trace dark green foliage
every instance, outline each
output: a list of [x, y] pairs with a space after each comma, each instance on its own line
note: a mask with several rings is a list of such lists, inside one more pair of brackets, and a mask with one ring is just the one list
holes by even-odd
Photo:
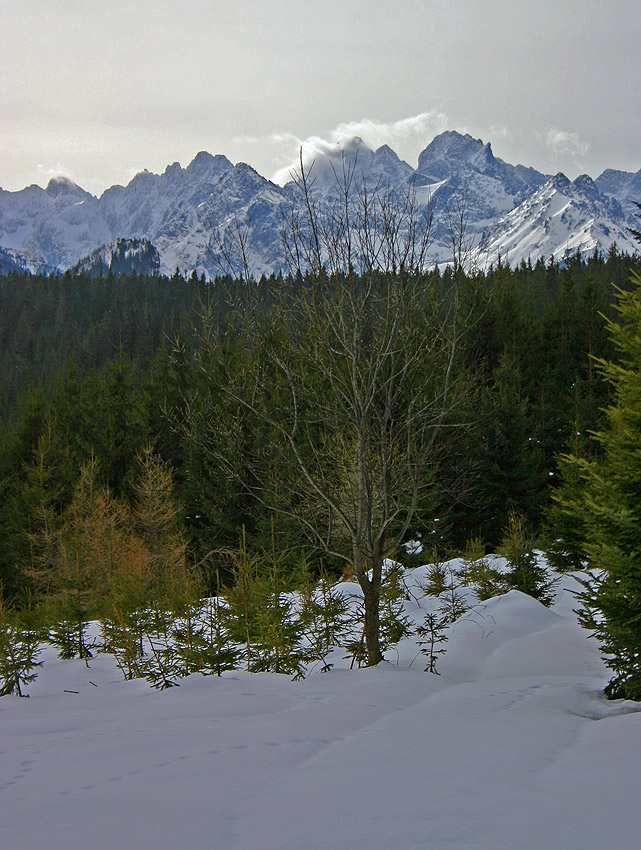
[[510, 512], [498, 552], [507, 559], [510, 568], [504, 577], [507, 586], [533, 597], [543, 604], [549, 606], [553, 598], [553, 587], [555, 583], [545, 566], [539, 563], [539, 559], [534, 549], [534, 543], [527, 533], [525, 517], [514, 512]]
[[471, 562], [467, 562], [463, 577], [463, 581], [465, 585], [474, 585], [475, 593], [480, 602], [505, 593], [510, 589], [510, 585], [504, 573], [503, 573], [491, 566], [489, 560], [482, 558]]
[[250, 552], [247, 547], [246, 537], [243, 532], [240, 547], [228, 553], [233, 563], [234, 584], [225, 590], [226, 605], [221, 609], [222, 621], [231, 641], [240, 645], [244, 644], [244, 661], [247, 670], [254, 672], [266, 671], [302, 675], [305, 655], [302, 645], [303, 632], [301, 622], [295, 614], [293, 604], [286, 592], [283, 584], [282, 565], [274, 549], [269, 557], [262, 553]]
[[305, 642], [306, 661], [320, 661], [324, 672], [328, 671], [332, 665], [326, 661], [326, 657], [333, 648], [341, 645], [350, 628], [349, 605], [344, 595], [336, 590], [326, 572], [322, 569], [319, 581], [315, 584], [310, 575], [306, 573], [299, 589], [300, 597], [300, 605], [298, 617]]
[[230, 633], [226, 625], [226, 608], [224, 600], [217, 596], [211, 599], [201, 600], [193, 603], [173, 625], [171, 631], [171, 645], [182, 675], [197, 673], [221, 676], [223, 672], [238, 668], [241, 656], [240, 649], [232, 643]]
[[479, 533], [487, 540], [495, 539], [497, 529], [505, 526], [510, 511], [518, 509], [533, 516], [537, 515], [544, 483], [544, 474], [540, 444], [534, 437], [535, 431], [531, 419], [531, 407], [524, 388], [520, 369], [511, 356], [505, 352], [500, 356], [491, 378], [491, 383], [483, 388], [479, 408], [481, 431], [483, 435], [482, 456], [479, 474], [485, 494], [479, 506]]
[[423, 589], [426, 595], [437, 597], [446, 592], [449, 583], [449, 579], [447, 567], [443, 563], [439, 562], [435, 552], [434, 562], [430, 567], [426, 581], [423, 585]]
[[[15, 274], [0, 278], [0, 556], [0, 574], [6, 597], [20, 606], [33, 593], [53, 595], [60, 606], [56, 633], [68, 652], [81, 651], [82, 629], [92, 603], [69, 536], [71, 507], [82, 468], [92, 456], [100, 465], [102, 482], [126, 512], [135, 508], [139, 457], [146, 447], [171, 466], [185, 561], [197, 564], [207, 593], [215, 592], [214, 551], [235, 546], [244, 524], [251, 551], [272, 550], [270, 519], [275, 508], [280, 510], [274, 533], [277, 552], [305, 551], [312, 569], [318, 569], [320, 554], [287, 512], [300, 507], [298, 474], [264, 422], [236, 400], [249, 398], [263, 412], [287, 409], [286, 384], [270, 354], [300, 352], [304, 389], [323, 394], [328, 412], [338, 409], [331, 389], [322, 384], [323, 350], [314, 361], [303, 350], [305, 317], [300, 313], [299, 289], [310, 288], [323, 303], [337, 303], [346, 284], [345, 277], [270, 278], [251, 284], [224, 279], [211, 284], [192, 279], [135, 276], [94, 280], [81, 275], [47, 279]], [[588, 431], [601, 431], [613, 384], [603, 380], [595, 360], [618, 357], [606, 326], [614, 286], [628, 287], [629, 268], [640, 268], [641, 260], [611, 251], [610, 255], [497, 269], [471, 277], [434, 274], [404, 278], [428, 303], [427, 293], [438, 293], [442, 319], [458, 297], [457, 328], [461, 335], [457, 353], [455, 389], [462, 403], [420, 466], [421, 500], [413, 528], [447, 552], [477, 534], [489, 548], [497, 545], [510, 508], [526, 516], [529, 527], [537, 533], [553, 492], [559, 496], [548, 523], [555, 565], [578, 566], [584, 557], [582, 519], [573, 520], [572, 507], [582, 487], [583, 473], [557, 457], [563, 449], [598, 462], [606, 449], [602, 441], [585, 442]], [[351, 447], [345, 435], [331, 441], [328, 428], [308, 417], [309, 439], [304, 460], [314, 469], [314, 445], [335, 459], [323, 473], [346, 493], [352, 485], [346, 461]], [[119, 533], [131, 539], [128, 555], [146, 572], [140, 528], [127, 522]], [[372, 305], [363, 326], [363, 351], [374, 344], [384, 312]], [[426, 342], [424, 314], [409, 315], [410, 340]], [[414, 396], [412, 381], [394, 401], [393, 422]], [[298, 556], [282, 563], [283, 580], [288, 577]], [[382, 442], [377, 438], [368, 450], [373, 459]], [[335, 569], [339, 558], [325, 554], [323, 560]], [[380, 295], [386, 278], [370, 281]], [[318, 515], [318, 505], [308, 504], [306, 516]], [[57, 539], [58, 559], [51, 557]]]
[[445, 649], [443, 645], [447, 640], [446, 629], [450, 621], [447, 615], [441, 612], [426, 612], [423, 622], [416, 630], [418, 636], [417, 643], [421, 652], [428, 661], [424, 671], [439, 675], [436, 666], [439, 656], [445, 653]]
[[8, 609], [3, 599], [0, 585], [0, 696], [12, 694], [22, 697], [28, 696], [24, 688], [37, 677], [36, 668], [42, 665], [38, 660], [45, 631], [34, 619], [32, 613], [27, 611], [20, 614]]
[[616, 361], [598, 360], [598, 368], [613, 391], [613, 401], [607, 410], [607, 426], [595, 435], [602, 455], [595, 459], [572, 460], [580, 471], [584, 490], [573, 506], [585, 532], [583, 548], [588, 557], [592, 577], [587, 579], [583, 596], [582, 621], [601, 641], [606, 660], [614, 675], [606, 690], [608, 696], [641, 700], [641, 352], [641, 277], [633, 275], [634, 291], [619, 293], [616, 321], [609, 321], [607, 326], [617, 354]]
[[[113, 656], [125, 680], [143, 677], [145, 673], [144, 650], [143, 644], [144, 634], [144, 625], [137, 610], [126, 611], [122, 609], [114, 609], [112, 616], [106, 617], [101, 621], [104, 645]], [[153, 678], [154, 684], [157, 680], [154, 674]]]
[[380, 620], [381, 638], [381, 644], [383, 651], [395, 645], [403, 638], [411, 633], [410, 623], [403, 613], [403, 602], [405, 598], [405, 590], [402, 580], [402, 569], [400, 565], [392, 562], [388, 562], [381, 590]]
[[65, 275], [49, 278], [24, 274], [13, 274], [0, 277], [0, 420], [8, 417], [23, 394], [38, 384], [50, 389], [70, 358], [74, 357], [84, 372], [101, 368], [121, 350], [131, 359], [146, 368], [163, 343], [173, 338], [180, 328], [193, 334], [201, 309], [213, 296], [211, 286], [197, 280], [186, 281], [180, 278], [134, 276], [118, 278], [111, 276], [97, 280], [85, 275]]
[[552, 501], [546, 513], [545, 524], [545, 533], [547, 540], [545, 548], [547, 558], [551, 567], [560, 572], [583, 569], [586, 562], [587, 554], [585, 550], [586, 528], [586, 510], [580, 506], [584, 497], [584, 482], [581, 467], [576, 462], [577, 457], [589, 455], [588, 440], [580, 440], [581, 435], [576, 430], [571, 455], [562, 455], [558, 461], [560, 485], [552, 494]]

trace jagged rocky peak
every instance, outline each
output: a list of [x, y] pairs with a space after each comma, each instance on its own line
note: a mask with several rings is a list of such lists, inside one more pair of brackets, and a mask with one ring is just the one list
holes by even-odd
[[437, 136], [421, 153], [418, 160], [418, 172], [431, 174], [438, 179], [446, 179], [456, 167], [468, 162], [480, 154], [493, 159], [490, 143], [484, 144], [482, 140], [474, 138], [468, 134], [463, 135], [455, 131], [447, 131]]
[[490, 144], [489, 142], [484, 144], [482, 148], [478, 151], [470, 158], [470, 162], [481, 171], [488, 169], [493, 167], [496, 161]]
[[129, 185], [136, 184], [147, 183], [154, 180], [157, 176], [157, 175], [145, 168], [135, 174], [131, 181]]
[[199, 151], [188, 166], [186, 171], [201, 175], [208, 175], [214, 173], [224, 173], [232, 170], [234, 166], [226, 156], [220, 154], [216, 155], [212, 155], [206, 151]]
[[374, 155], [376, 161], [383, 166], [398, 168], [396, 167], [411, 168], [408, 164], [399, 158], [399, 156], [386, 143], [375, 150]]
[[59, 175], [51, 178], [45, 190], [48, 195], [54, 199], [61, 196], [71, 194], [76, 195], [89, 196], [89, 193], [84, 190], [69, 178], [63, 175]]
[[630, 173], [619, 170], [611, 169], [606, 169], [595, 181], [597, 186], [601, 192], [611, 195], [617, 195], [627, 187], [634, 175]]
[[386, 144], [384, 144], [377, 148], [375, 152], [378, 156], [389, 158], [395, 160], [399, 159], [398, 155]]
[[641, 170], [634, 172], [624, 172], [619, 170], [607, 169], [595, 180], [595, 185], [600, 192], [620, 203], [627, 215], [635, 219], [639, 216], [639, 210], [637, 205], [641, 200]]
[[593, 179], [588, 174], [582, 174], [573, 181], [573, 186], [588, 196], [595, 198], [599, 195], [599, 191]]
[[[434, 220], [430, 262], [449, 262], [451, 255], [451, 237], [448, 230], [448, 204], [464, 197], [470, 239], [487, 250], [483, 260], [509, 252], [510, 261], [562, 253], [569, 247], [607, 250], [615, 239], [623, 250], [635, 250], [625, 228], [638, 226], [636, 200], [641, 200], [641, 174], [606, 170], [595, 182], [583, 175], [573, 182], [560, 173], [554, 177], [520, 165], [513, 166], [494, 156], [491, 145], [469, 135], [450, 130], [437, 136], [421, 153], [416, 171], [385, 144], [374, 150], [356, 135], [339, 143], [318, 145], [313, 170], [305, 160], [317, 202], [334, 205], [340, 197], [343, 174], [354, 180], [352, 189], [386, 187], [402, 192], [407, 184], [415, 187], [417, 204], [431, 204]], [[300, 203], [300, 194], [291, 182], [282, 187], [268, 180], [245, 163], [234, 164], [224, 156], [200, 151], [185, 168], [175, 162], [159, 174], [143, 170], [126, 186], [110, 187], [97, 199], [63, 176], [51, 180], [46, 190], [34, 185], [19, 192], [0, 192], [0, 244], [6, 251], [32, 252], [37, 260], [60, 269], [71, 268], [98, 246], [109, 246], [117, 237], [146, 238], [159, 248], [161, 272], [171, 274], [176, 267], [189, 274], [193, 269], [212, 277], [221, 270], [211, 261], [210, 239], [236, 217], [246, 223], [253, 248], [254, 273], [267, 273], [287, 267], [282, 244], [282, 211]], [[103, 273], [131, 260], [131, 249], [100, 250]], [[144, 261], [145, 271], [149, 270], [147, 251], [133, 252]], [[5, 257], [4, 265], [16, 266], [20, 258]]]
[[235, 192], [240, 192], [241, 196], [252, 192], [259, 193], [271, 183], [251, 166], [243, 162], [239, 162], [228, 171], [225, 171], [221, 176], [220, 187], [231, 191], [233, 197], [235, 197]]
[[571, 187], [571, 182], [567, 176], [561, 172], [559, 172], [551, 178], [551, 185], [558, 191], [563, 193], [569, 191]]
[[244, 162], [238, 162], [234, 167], [233, 165], [233, 170], [239, 175], [247, 175], [253, 177], [258, 177], [263, 180], [267, 179], [261, 176], [253, 167], [248, 164]]

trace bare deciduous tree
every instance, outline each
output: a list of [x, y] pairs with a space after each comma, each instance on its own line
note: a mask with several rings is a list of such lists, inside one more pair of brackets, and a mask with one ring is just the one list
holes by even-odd
[[223, 227], [219, 227], [212, 235], [206, 249], [209, 256], [221, 273], [248, 282], [253, 280], [253, 265], [249, 222], [241, 225], [236, 214]]
[[470, 272], [472, 264], [474, 244], [474, 234], [469, 234], [469, 200], [468, 195], [469, 189], [468, 185], [464, 184], [462, 192], [453, 196], [447, 201], [445, 210], [448, 235], [452, 251], [452, 264], [455, 277]]
[[211, 452], [222, 469], [259, 503], [294, 520], [314, 546], [350, 563], [364, 594], [366, 647], [370, 665], [382, 660], [379, 613], [384, 561], [395, 554], [415, 521], [423, 514], [435, 471], [434, 452], [441, 429], [453, 423], [453, 413], [460, 399], [454, 370], [458, 336], [455, 293], [439, 296], [430, 278], [423, 276], [430, 222], [422, 214], [411, 189], [399, 194], [388, 189], [369, 192], [365, 184], [351, 197], [354, 174], [351, 166], [343, 166], [343, 193], [332, 209], [322, 211], [313, 198], [311, 180], [301, 160], [297, 184], [303, 196], [300, 206], [292, 212], [285, 243], [292, 266], [308, 277], [276, 298], [268, 320], [251, 332], [251, 349], [241, 370], [234, 363], [216, 388], [251, 421], [267, 441], [261, 454], [238, 466], [234, 452], [199, 431], [202, 445]]
[[340, 172], [331, 164], [335, 180], [334, 191], [318, 197], [315, 191], [314, 162], [306, 169], [301, 148], [298, 169], [290, 174], [299, 192], [298, 202], [293, 204], [283, 223], [281, 235], [287, 261], [292, 273], [339, 274], [405, 271], [411, 273], [423, 271], [426, 266], [432, 223], [432, 203], [419, 205], [413, 183], [395, 187], [378, 183], [371, 188], [365, 179], [357, 180], [358, 157], [348, 158], [342, 155]]

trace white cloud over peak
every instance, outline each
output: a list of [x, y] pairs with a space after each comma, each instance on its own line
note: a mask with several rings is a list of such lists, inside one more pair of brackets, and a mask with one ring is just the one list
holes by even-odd
[[37, 182], [46, 185], [51, 179], [62, 178], [73, 181], [72, 173], [67, 168], [60, 164], [47, 167], [39, 163], [36, 168], [37, 178]]
[[427, 136], [433, 136], [447, 129], [450, 120], [445, 114], [433, 110], [393, 122], [383, 122], [369, 119], [339, 124], [332, 132], [332, 141], [339, 144], [356, 136], [362, 138], [364, 142], [374, 149], [386, 144], [395, 149], [415, 140], [425, 144], [432, 139]]
[[303, 140], [291, 133], [277, 133], [270, 136], [271, 141], [280, 145], [289, 152], [292, 158], [289, 164], [281, 168], [273, 175], [272, 180], [282, 185], [291, 179], [291, 172], [298, 169], [300, 150], [302, 150], [304, 164], [309, 165], [317, 156], [335, 154], [346, 148], [356, 138], [360, 138], [369, 148], [376, 149], [386, 144], [403, 158], [418, 154], [434, 136], [448, 129], [449, 118], [437, 109], [396, 121], [384, 122], [372, 119], [341, 123], [331, 131], [328, 139], [312, 135]]

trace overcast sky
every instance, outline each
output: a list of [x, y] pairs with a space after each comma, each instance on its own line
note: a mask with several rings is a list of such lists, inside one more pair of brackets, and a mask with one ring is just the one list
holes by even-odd
[[291, 163], [302, 141], [319, 147], [357, 133], [374, 147], [386, 142], [411, 164], [436, 133], [452, 128], [491, 142], [496, 156], [550, 173], [598, 175], [606, 166], [635, 172], [641, 168], [641, 86], [638, 81], [641, 46], [641, 0], [313, 0], [0, 0], [0, 187], [14, 191], [34, 182], [44, 186], [52, 174], [64, 173], [95, 194], [114, 183], [125, 183], [143, 167], [158, 173], [175, 160], [186, 166], [199, 150], [225, 154], [234, 162], [245, 161], [270, 178]]

